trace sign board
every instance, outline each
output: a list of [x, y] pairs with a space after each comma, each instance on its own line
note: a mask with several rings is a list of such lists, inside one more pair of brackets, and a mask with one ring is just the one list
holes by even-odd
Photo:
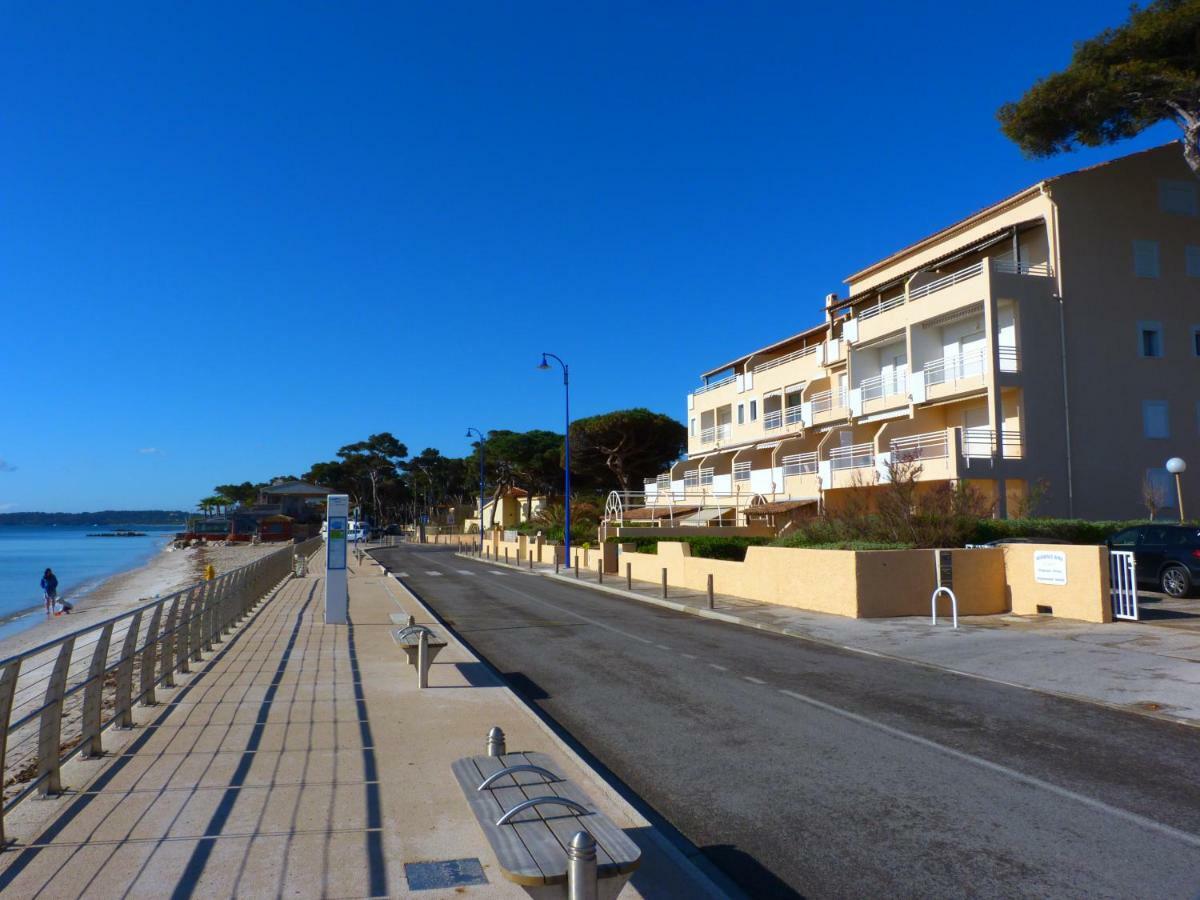
[[952, 551], [948, 550], [936, 550], [935, 554], [936, 586], [953, 589], [953, 558]]
[[1067, 564], [1066, 553], [1062, 551], [1035, 551], [1033, 560], [1035, 581], [1042, 584], [1057, 585], [1067, 585]]
[[325, 623], [330, 624], [345, 624], [348, 620], [347, 567], [347, 537], [349, 506], [349, 497], [343, 494], [334, 494], [327, 497], [326, 534]]

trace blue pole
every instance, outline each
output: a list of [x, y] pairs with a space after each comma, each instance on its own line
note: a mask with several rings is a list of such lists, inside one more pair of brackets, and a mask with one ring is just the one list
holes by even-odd
[[468, 438], [473, 431], [479, 438], [479, 454], [480, 458], [479, 467], [479, 546], [481, 555], [484, 548], [483, 525], [483, 512], [485, 492], [484, 436], [478, 429], [470, 427], [466, 430]]
[[570, 567], [571, 513], [569, 437], [570, 419], [569, 396], [569, 368], [561, 358], [552, 353], [543, 353], [542, 363], [537, 368], [544, 369], [550, 369], [546, 358], [552, 358], [562, 367], [565, 397], [564, 469], [564, 564]]

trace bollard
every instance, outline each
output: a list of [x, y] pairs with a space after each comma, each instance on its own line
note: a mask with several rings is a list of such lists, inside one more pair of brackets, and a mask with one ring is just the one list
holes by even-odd
[[528, 554], [528, 568], [532, 571], [534, 567], [533, 558], [533, 554]]
[[714, 609], [714, 599], [713, 574], [709, 573], [707, 577], [707, 595], [708, 609]]
[[598, 561], [598, 583], [603, 585], [604, 577], [604, 564], [602, 559]]
[[626, 570], [627, 590], [632, 590], [632, 582], [631, 563], [626, 563]]
[[412, 615], [408, 615], [407, 620], [407, 627], [413, 627], [415, 624], [415, 617]]
[[505, 565], [509, 565], [509, 551], [507, 546], [504, 551], [504, 561]]
[[665, 599], [668, 597], [668, 571], [665, 567], [661, 569], [662, 591], [662, 598]]
[[420, 631], [418, 638], [418, 688], [423, 689], [428, 687], [429, 650], [428, 647], [428, 633], [425, 631]]
[[580, 831], [574, 835], [568, 848], [567, 893], [568, 900], [598, 900], [598, 879], [596, 841], [587, 831]]
[[555, 575], [559, 574], [560, 566], [560, 561], [557, 552], [555, 554]]
[[575, 576], [578, 580], [579, 576], [579, 556], [576, 552], [574, 563], [574, 568]]
[[486, 754], [490, 757], [498, 757], [506, 754], [506, 743], [504, 733], [500, 727], [494, 726], [489, 730], [486, 741]]

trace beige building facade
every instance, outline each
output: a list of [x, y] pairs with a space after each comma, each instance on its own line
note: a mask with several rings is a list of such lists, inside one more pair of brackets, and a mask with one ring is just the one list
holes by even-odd
[[850, 489], [879, 487], [899, 462], [920, 465], [919, 481], [933, 484], [968, 482], [1003, 516], [1028, 512], [1031, 495], [1039, 496], [1038, 514], [1090, 518], [1145, 517], [1148, 493], [1163, 517], [1177, 514], [1179, 499], [1164, 466], [1168, 457], [1181, 456], [1194, 468], [1182, 481], [1187, 512], [1200, 509], [1200, 186], [1175, 143], [1038, 183], [848, 276], [846, 296], [827, 296], [823, 323], [704, 372], [701, 386], [687, 395], [688, 457], [645, 487], [645, 506], [663, 506], [680, 497], [704, 508], [706, 497], [730, 498], [740, 524], [756, 506], [778, 512], [836, 506]]

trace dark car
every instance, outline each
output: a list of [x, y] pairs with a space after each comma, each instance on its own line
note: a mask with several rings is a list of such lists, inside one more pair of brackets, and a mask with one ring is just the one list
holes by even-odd
[[1106, 544], [1110, 550], [1133, 551], [1139, 585], [1156, 588], [1172, 597], [1180, 598], [1188, 596], [1200, 582], [1200, 528], [1193, 526], [1162, 524], [1149, 524], [1126, 529], [1108, 538]]

